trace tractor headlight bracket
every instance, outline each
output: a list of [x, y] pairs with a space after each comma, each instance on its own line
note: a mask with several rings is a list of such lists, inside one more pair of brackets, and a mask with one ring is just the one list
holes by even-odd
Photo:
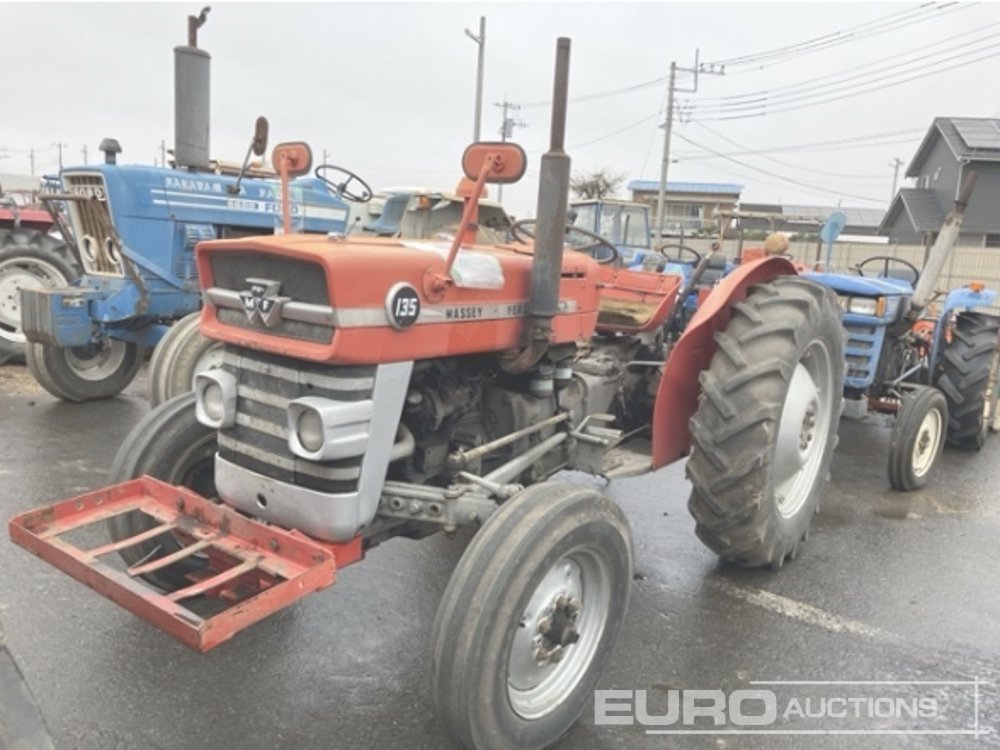
[[318, 397], [303, 397], [290, 402], [287, 409], [289, 447], [293, 454], [301, 458], [314, 461], [328, 461], [356, 457], [364, 454], [368, 446], [371, 420], [374, 412], [373, 401], [369, 399], [353, 402], [340, 402]]
[[235, 376], [224, 370], [215, 369], [195, 375], [196, 417], [201, 424], [216, 429], [224, 429], [234, 426], [236, 413], [237, 383]]

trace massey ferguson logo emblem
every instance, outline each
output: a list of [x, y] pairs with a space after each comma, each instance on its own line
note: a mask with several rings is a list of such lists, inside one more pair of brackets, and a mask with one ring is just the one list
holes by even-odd
[[281, 310], [283, 306], [291, 298], [278, 296], [281, 284], [280, 282], [263, 279], [249, 278], [245, 280], [251, 289], [240, 292], [240, 298], [245, 312], [251, 324], [257, 320], [263, 323], [265, 327], [273, 327], [281, 317]]

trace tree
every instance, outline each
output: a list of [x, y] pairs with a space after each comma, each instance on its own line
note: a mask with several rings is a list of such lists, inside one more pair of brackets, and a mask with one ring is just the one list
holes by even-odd
[[586, 172], [579, 172], [573, 175], [570, 180], [570, 187], [577, 197], [581, 199], [601, 199], [614, 193], [621, 185], [625, 178], [625, 174], [612, 171], [606, 167]]

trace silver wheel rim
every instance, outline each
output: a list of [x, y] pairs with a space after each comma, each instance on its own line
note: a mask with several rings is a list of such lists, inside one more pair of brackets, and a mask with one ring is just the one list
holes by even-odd
[[932, 408], [923, 418], [918, 429], [911, 457], [912, 468], [914, 476], [918, 478], [923, 477], [930, 469], [937, 455], [939, 446], [943, 435], [944, 422], [940, 409]]
[[27, 341], [21, 330], [20, 290], [25, 289], [32, 290], [58, 287], [67, 285], [68, 281], [61, 271], [55, 266], [47, 262], [30, 258], [11, 258], [0, 263], [0, 339], [22, 344]]
[[[511, 708], [524, 720], [535, 720], [549, 714], [562, 704], [580, 682], [594, 658], [609, 618], [612, 589], [610, 566], [606, 558], [592, 550], [580, 548], [562, 557], [546, 574], [531, 596], [512, 641], [507, 670], [507, 695]], [[579, 635], [577, 641], [563, 645], [555, 641], [571, 640], [570, 629]]]
[[832, 402], [835, 388], [841, 386], [833, 383], [831, 358], [825, 344], [817, 340], [810, 344], [793, 371], [783, 407], [776, 442], [774, 462], [774, 483], [777, 513], [785, 519], [794, 517], [803, 507], [816, 484], [826, 450], [832, 417]]
[[77, 347], [65, 349], [65, 359], [67, 364], [76, 376], [84, 380], [96, 382], [106, 380], [120, 370], [125, 361], [128, 351], [128, 343], [114, 339], [103, 339], [100, 344], [90, 347]]

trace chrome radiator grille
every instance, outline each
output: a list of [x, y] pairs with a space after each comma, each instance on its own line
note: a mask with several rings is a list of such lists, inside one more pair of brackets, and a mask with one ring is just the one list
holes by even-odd
[[121, 254], [113, 227], [104, 178], [101, 174], [64, 174], [63, 179], [67, 192], [82, 198], [68, 202], [71, 221], [83, 264], [88, 273], [118, 276], [124, 276]]
[[310, 396], [340, 401], [357, 401], [372, 398], [376, 367], [338, 367], [308, 363], [235, 347], [226, 347], [223, 367], [237, 378], [237, 412], [235, 426], [219, 431], [219, 455], [230, 462], [273, 479], [327, 493], [349, 493], [357, 490], [363, 456], [334, 461], [320, 462], [307, 461], [293, 455], [288, 446], [287, 405], [293, 399]]
[[[214, 286], [206, 292], [206, 299], [217, 307], [217, 317], [222, 323], [279, 336], [320, 343], [330, 343], [334, 330], [328, 319], [332, 314], [324, 269], [316, 264], [295, 259], [249, 251], [219, 253], [210, 257]], [[259, 316], [248, 316], [239, 300], [241, 294], [246, 292], [254, 279], [265, 279], [278, 283], [279, 295], [291, 299], [286, 309], [268, 324]]]

